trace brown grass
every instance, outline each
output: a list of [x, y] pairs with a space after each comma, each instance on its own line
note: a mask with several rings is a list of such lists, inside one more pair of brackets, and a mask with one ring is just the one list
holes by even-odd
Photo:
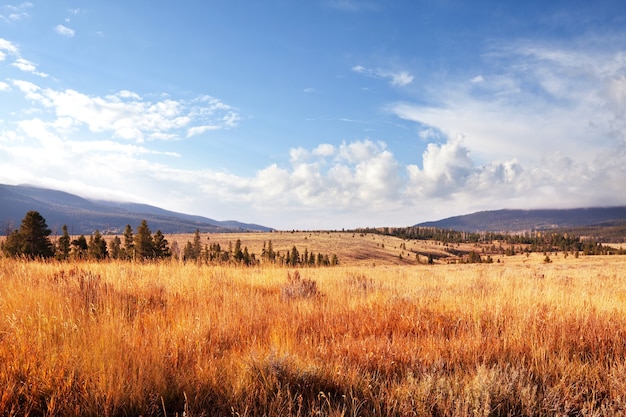
[[347, 266], [298, 270], [278, 268], [201, 267], [194, 264], [82, 263], [69, 264], [0, 259], [0, 414], [44, 416], [202, 415], [211, 416], [388, 416], [427, 415], [431, 416], [606, 415], [624, 414], [626, 407], [626, 259], [619, 257], [553, 257], [554, 263], [544, 264], [541, 255], [508, 257], [505, 264], [410, 266]]
[[[297, 231], [292, 232], [281, 231], [268, 233], [201, 233], [202, 245], [217, 243], [224, 249], [228, 248], [229, 243], [235, 244], [238, 239], [259, 259], [264, 243], [272, 241], [274, 251], [287, 252], [295, 245], [301, 254], [305, 251], [324, 254], [330, 257], [335, 253], [338, 257], [341, 265], [348, 266], [405, 265], [415, 265], [419, 263], [415, 255], [420, 254], [422, 263], [426, 263], [428, 254], [432, 254], [438, 257], [450, 256], [441, 243], [428, 241], [406, 241], [397, 237], [372, 234], [364, 234], [348, 232], [314, 231], [309, 232]], [[188, 241], [193, 242], [193, 234], [180, 234], [166, 237], [170, 243], [176, 242], [181, 249]]]

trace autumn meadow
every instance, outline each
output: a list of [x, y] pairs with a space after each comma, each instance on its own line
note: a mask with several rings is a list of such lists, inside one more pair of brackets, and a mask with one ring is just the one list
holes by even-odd
[[[267, 234], [203, 235], [204, 242], [240, 242], [257, 254], [270, 239], [278, 251], [287, 251], [294, 245], [311, 251], [338, 254], [339, 266], [297, 268], [261, 263], [257, 266], [212, 265], [174, 260], [156, 262], [114, 261], [40, 261], [0, 258], [0, 415], [11, 416], [493, 416], [614, 415], [626, 413], [626, 256], [571, 256], [535, 253], [497, 256], [492, 263], [461, 264], [437, 261], [429, 265], [420, 253], [438, 253], [441, 243], [414, 242], [388, 236], [332, 232], [277, 232]], [[170, 237], [182, 247], [191, 236]]]

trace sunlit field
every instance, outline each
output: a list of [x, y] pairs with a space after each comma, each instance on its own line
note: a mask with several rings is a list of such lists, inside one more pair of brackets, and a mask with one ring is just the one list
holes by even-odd
[[[416, 264], [400, 264], [398, 246], [388, 239], [384, 248], [390, 252], [389, 262], [360, 259], [341, 252], [339, 267], [307, 268], [210, 266], [187, 263], [74, 262], [68, 263], [0, 259], [0, 409], [2, 415], [113, 416], [150, 415], [223, 416], [438, 416], [613, 415], [626, 413], [626, 256], [552, 256], [552, 263], [545, 263], [543, 254], [516, 255], [491, 264]], [[380, 251], [383, 237], [369, 237]], [[314, 251], [313, 235], [307, 239], [309, 249]]]

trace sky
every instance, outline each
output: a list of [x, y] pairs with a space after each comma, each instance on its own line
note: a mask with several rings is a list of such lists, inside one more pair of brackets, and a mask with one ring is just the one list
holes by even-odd
[[626, 5], [623, 1], [343, 0], [207, 0], [201, 1], [33, 0], [0, 4], [0, 183], [32, 185], [60, 190], [93, 199], [137, 202], [220, 220], [236, 220], [284, 230], [310, 230], [409, 225], [482, 210], [585, 207], [626, 205]]

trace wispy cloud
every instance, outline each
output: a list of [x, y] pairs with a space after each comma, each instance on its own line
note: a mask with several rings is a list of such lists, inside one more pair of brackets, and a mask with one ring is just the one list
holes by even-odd
[[28, 10], [32, 8], [33, 4], [30, 2], [24, 2], [18, 5], [5, 5], [0, 7], [0, 10], [2, 10], [2, 14], [0, 14], [0, 20], [3, 20], [8, 23], [15, 22], [29, 17]]
[[379, 7], [376, 2], [365, 0], [328, 0], [326, 4], [330, 7], [339, 10], [349, 12], [372, 11], [377, 11]]
[[57, 24], [54, 29], [57, 34], [68, 37], [74, 37], [75, 33], [74, 29], [72, 29], [61, 24]]
[[405, 71], [400, 71], [396, 72], [379, 69], [373, 69], [364, 67], [360, 65], [357, 65], [352, 68], [353, 71], [357, 73], [362, 74], [369, 77], [389, 80], [389, 83], [394, 86], [405, 86], [409, 84], [414, 80], [414, 76], [409, 73]]
[[22, 71], [31, 73], [37, 75], [41, 77], [48, 77], [48, 74], [43, 72], [37, 71], [37, 65], [30, 61], [21, 57], [20, 52], [18, 47], [11, 42], [5, 39], [0, 38], [0, 61], [5, 61], [9, 55], [14, 59], [11, 65], [16, 68], [20, 69]]

